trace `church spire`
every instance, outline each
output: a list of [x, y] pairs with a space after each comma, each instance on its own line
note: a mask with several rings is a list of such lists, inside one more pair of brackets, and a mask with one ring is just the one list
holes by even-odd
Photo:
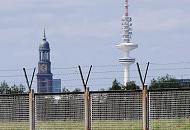
[[39, 48], [41, 49], [39, 50], [45, 50], [43, 49], [50, 50], [49, 43], [48, 41], [47, 41], [45, 28], [44, 27], [43, 34], [43, 38], [41, 39], [43, 39], [41, 43]]
[[46, 40], [46, 36], [45, 27], [44, 29], [44, 33], [43, 40], [47, 41]]

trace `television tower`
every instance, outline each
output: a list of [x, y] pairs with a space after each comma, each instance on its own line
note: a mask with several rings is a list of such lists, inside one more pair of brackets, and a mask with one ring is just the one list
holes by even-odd
[[124, 85], [126, 85], [130, 80], [130, 65], [134, 63], [135, 62], [135, 58], [131, 58], [129, 54], [131, 53], [129, 52], [139, 47], [138, 46], [138, 45], [131, 42], [132, 28], [132, 19], [133, 18], [129, 17], [128, 10], [128, 0], [125, 0], [125, 13], [122, 19], [122, 42], [119, 44], [115, 46], [122, 51], [123, 53], [124, 51], [124, 57], [120, 58], [119, 61], [124, 67]]

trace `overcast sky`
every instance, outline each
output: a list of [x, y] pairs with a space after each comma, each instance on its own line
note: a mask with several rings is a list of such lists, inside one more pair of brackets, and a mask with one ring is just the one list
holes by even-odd
[[[51, 50], [51, 54], [52, 68], [66, 68], [81, 65], [93, 65], [97, 66], [101, 65], [116, 65], [116, 67], [111, 68], [110, 66], [100, 67], [94, 67], [94, 71], [108, 71], [112, 70], [117, 71], [122, 71], [122, 66], [118, 63], [118, 59], [124, 55], [114, 46], [121, 42], [121, 18], [124, 13], [124, 0], [0, 0], [0, 56], [1, 62], [0, 66], [1, 70], [8, 70], [16, 69], [20, 70], [24, 67], [31, 68], [37, 66], [38, 58], [38, 48], [43, 36], [43, 28], [46, 27], [47, 38], [50, 44]], [[182, 63], [190, 61], [190, 47], [189, 43], [190, 39], [190, 0], [129, 0], [130, 6], [129, 14], [133, 19], [133, 42], [138, 44], [139, 48], [135, 50], [131, 53], [131, 56], [136, 58], [136, 61], [141, 63], [144, 68], [147, 61], [158, 64], [168, 64], [168, 66], [150, 66], [150, 68], [170, 68], [170, 66], [184, 68], [189, 67], [189, 63]], [[72, 85], [74, 87], [82, 83], [73, 83], [74, 81], [67, 83], [67, 80], [74, 79], [66, 74], [72, 72], [66, 69], [58, 70], [53, 69], [54, 77], [63, 79], [62, 86]], [[190, 77], [188, 68], [187, 70], [173, 71], [162, 71], [150, 72], [150, 75], [157, 76], [169, 73], [177, 77], [182, 77], [186, 75], [185, 79]], [[24, 82], [24, 77], [16, 78], [7, 78], [3, 76], [16, 75], [23, 75], [22, 71], [15, 72], [9, 71], [1, 71], [1, 81], [6, 80], [10, 82]], [[100, 76], [110, 79], [105, 81], [95, 80], [94, 82], [102, 84], [98, 88], [103, 88], [103, 84], [109, 84], [113, 78], [117, 78], [122, 82], [123, 73], [117, 72], [119, 73], [108, 73]], [[137, 75], [136, 71], [132, 71], [132, 76]], [[180, 63], [176, 65], [167, 63]], [[78, 75], [74, 78], [81, 79]], [[101, 78], [99, 75], [94, 76]], [[93, 87], [93, 79], [91, 83]], [[77, 72], [77, 69], [72, 71]], [[138, 78], [134, 79], [139, 81]]]

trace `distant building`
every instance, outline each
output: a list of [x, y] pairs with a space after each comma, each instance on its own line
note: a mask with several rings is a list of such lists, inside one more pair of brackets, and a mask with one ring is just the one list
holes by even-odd
[[[49, 43], [46, 39], [45, 29], [44, 32], [44, 37], [42, 42], [39, 47], [39, 60], [38, 65], [37, 82], [37, 92], [40, 93], [51, 93], [55, 91], [53, 90], [58, 91], [58, 87], [62, 86], [61, 85], [61, 80], [55, 80], [54, 82], [53, 78], [53, 74], [51, 73], [51, 69], [50, 52], [50, 48]], [[57, 86], [55, 88], [55, 90], [53, 86]]]
[[61, 91], [61, 79], [53, 79], [53, 92], [56, 93], [60, 93]]

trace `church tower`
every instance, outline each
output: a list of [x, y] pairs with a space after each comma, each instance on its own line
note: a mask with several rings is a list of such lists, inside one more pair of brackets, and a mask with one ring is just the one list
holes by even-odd
[[53, 73], [52, 75], [51, 70], [50, 53], [50, 47], [48, 42], [46, 38], [45, 29], [44, 30], [44, 35], [43, 40], [39, 47], [39, 60], [38, 65], [37, 82], [37, 92], [41, 93], [45, 93], [52, 92], [53, 88], [52, 86], [53, 78], [52, 80]]

